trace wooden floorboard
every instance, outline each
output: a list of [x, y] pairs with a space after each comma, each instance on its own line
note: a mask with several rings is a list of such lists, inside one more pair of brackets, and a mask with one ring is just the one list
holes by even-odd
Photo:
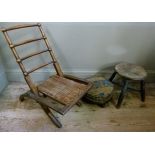
[[[141, 106], [142, 102], [140, 101], [139, 94], [135, 93], [128, 93], [123, 103], [124, 103], [120, 109], [116, 109], [113, 102], [109, 102], [109, 106], [105, 108], [101, 108], [96, 105], [91, 104], [87, 103], [83, 103], [82, 107], [75, 106], [64, 116], [58, 115], [60, 114], [55, 113], [61, 121], [63, 125], [63, 128], [59, 129], [53, 125], [53, 124], [41, 108], [39, 104], [34, 101], [29, 99], [21, 103], [19, 102], [18, 97], [21, 94], [25, 92], [28, 88], [25, 84], [19, 83], [11, 83], [4, 91], [0, 96], [0, 131], [55, 131], [59, 132], [64, 131], [68, 132], [71, 131], [75, 131], [79, 132], [84, 131], [88, 132], [91, 131], [95, 132], [110, 131], [124, 131], [122, 132], [133, 131], [137, 132], [140, 131], [149, 131], [147, 132], [155, 131], [155, 84], [146, 84], [146, 100], [145, 105]], [[114, 97], [114, 101], [116, 101], [116, 98], [119, 92], [117, 88]]]

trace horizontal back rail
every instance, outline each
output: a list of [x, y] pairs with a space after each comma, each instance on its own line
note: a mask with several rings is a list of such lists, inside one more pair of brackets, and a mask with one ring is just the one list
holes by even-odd
[[15, 45], [11, 44], [10, 47], [12, 48], [26, 44], [37, 41], [44, 39], [46, 38], [41, 37], [39, 38], [27, 40], [17, 44], [13, 44]]
[[[20, 67], [23, 73], [24, 77], [32, 92], [36, 94], [37, 93], [38, 95], [38, 90], [36, 85], [34, 84], [29, 75], [31, 73], [37, 70], [50, 64], [54, 64], [53, 65], [57, 74], [58, 75], [63, 77], [63, 73], [60, 66], [55, 57], [53, 50], [50, 46], [48, 42], [48, 40], [44, 32], [43, 31], [41, 24], [29, 24], [31, 25], [25, 24], [27, 25], [20, 25], [4, 29], [1, 30], [3, 33], [9, 46], [13, 53], [16, 59], [16, 60]], [[9, 31], [21, 29], [25, 28], [29, 28], [30, 27], [37, 27], [39, 30], [41, 34], [41, 37], [39, 38], [27, 40], [16, 44], [13, 44], [13, 41], [12, 43], [11, 38], [8, 33], [9, 33]], [[17, 51], [16, 47], [33, 42], [41, 40], [43, 39], [47, 49], [42, 51], [33, 53], [24, 57], [20, 57]], [[46, 52], [48, 51], [51, 57], [52, 61], [34, 68], [29, 71], [26, 70], [24, 64], [23, 65], [23, 60], [25, 60], [31, 57], [38, 55], [42, 53]]]
[[22, 57], [21, 60], [22, 61], [37, 55], [44, 53], [49, 51], [49, 49], [47, 49], [39, 52], [35, 52], [29, 55]]
[[[26, 70], [22, 62], [17, 60], [20, 60], [20, 58], [15, 48], [11, 48], [13, 54], [16, 60], [19, 65], [19, 68], [20, 66], [22, 73], [23, 71], [24, 77], [31, 91], [36, 94], [38, 93], [37, 88], [33, 82], [32, 81], [31, 77], [29, 76], [25, 76]], [[9, 46], [10, 48], [10, 46], [12, 43], [12, 42], [6, 30], [5, 32], [3, 32], [4, 35], [7, 42]]]
[[44, 67], [53, 63], [56, 63], [52, 61], [47, 63], [46, 63], [42, 65], [38, 65], [40, 66], [34, 68], [26, 73], [26, 75], [31, 73], [39, 69]]
[[4, 29], [1, 30], [4, 32], [5, 32], [18, 29], [31, 27], [35, 27], [41, 25], [39, 24], [27, 24], [23, 25], [20, 25], [8, 28]]

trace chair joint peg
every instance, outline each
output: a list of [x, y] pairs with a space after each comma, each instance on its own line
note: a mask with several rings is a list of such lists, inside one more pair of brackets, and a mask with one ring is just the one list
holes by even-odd
[[17, 59], [17, 62], [20, 63], [21, 61], [21, 59]]
[[29, 74], [26, 72], [24, 72], [24, 75], [27, 76]]
[[12, 44], [9, 45], [11, 49], [12, 48], [15, 46]]

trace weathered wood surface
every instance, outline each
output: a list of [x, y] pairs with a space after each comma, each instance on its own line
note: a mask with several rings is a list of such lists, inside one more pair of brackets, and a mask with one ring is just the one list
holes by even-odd
[[[51, 98], [51, 103], [53, 99], [63, 104], [68, 106], [64, 107], [63, 112], [59, 112], [64, 114], [65, 113], [75, 104], [79, 101], [79, 99], [83, 97], [90, 87], [90, 83], [86, 83], [84, 84], [79, 78], [79, 82], [75, 81], [70, 78], [65, 78], [62, 71], [60, 66], [54, 55], [54, 53], [51, 47], [50, 46], [46, 36], [42, 29], [41, 24], [31, 24], [29, 25], [19, 25], [14, 27], [3, 29], [2, 31], [9, 46], [20, 68], [23, 73], [25, 79], [30, 89], [31, 93], [33, 93], [35, 97], [33, 99], [40, 103], [47, 114], [58, 127], [59, 127], [63, 126], [59, 124], [61, 124], [58, 120], [52, 113], [49, 116], [48, 108], [44, 100], [42, 101], [41, 102], [42, 98], [38, 99], [39, 94], [41, 93]], [[8, 35], [9, 31], [11, 31], [19, 29], [27, 28], [30, 27], [36, 27], [40, 32], [42, 37], [39, 38], [26, 40], [19, 43], [13, 43], [12, 41], [13, 39]], [[38, 86], [33, 82], [29, 74], [48, 65], [53, 64], [55, 70], [58, 76], [52, 77], [40, 85]], [[16, 47], [33, 42], [39, 41], [43, 40], [45, 45], [46, 45], [47, 50], [39, 52], [40, 53], [32, 53], [32, 54], [25, 57], [21, 58], [18, 53]], [[47, 51], [48, 51], [51, 57], [52, 61], [49, 62], [38, 66], [34, 68], [29, 71], [27, 71], [22, 61], [26, 59], [36, 55], [41, 54]], [[20, 96], [21, 101], [24, 99], [21, 99], [23, 95]], [[29, 94], [28, 98], [32, 98]], [[57, 108], [53, 109], [53, 110], [57, 111], [59, 110], [54, 110]]]
[[3, 29], [2, 30], [3, 32], [10, 31], [18, 29], [32, 27], [39, 26], [41, 24], [30, 24], [32, 25], [28, 24], [24, 24], [22, 25], [14, 26], [9, 28]]
[[118, 74], [123, 77], [133, 80], [141, 80], [146, 79], [144, 78], [148, 75], [147, 74], [144, 68], [140, 66], [133, 64], [127, 63], [123, 62], [125, 63], [121, 63], [115, 66], [115, 69]]
[[[55, 126], [44, 112], [38, 103], [31, 99], [25, 100], [24, 102], [20, 103], [18, 99], [19, 95], [27, 91], [28, 87], [25, 85], [18, 83], [13, 83], [8, 86], [0, 96], [0, 131], [41, 131], [39, 132], [48, 131], [58, 131], [56, 132], [65, 131], [67, 132], [72, 131], [81, 131], [85, 132], [92, 131], [96, 132], [109, 131], [155, 131], [155, 84], [146, 84], [146, 97], [147, 99], [145, 103], [147, 107], [140, 107], [141, 103], [139, 99], [139, 95], [136, 93], [128, 93], [126, 98], [124, 99], [124, 103], [119, 110], [114, 107], [112, 101], [108, 107], [104, 108], [101, 108], [96, 105], [83, 103], [81, 108], [74, 106], [70, 111], [65, 117], [61, 117], [61, 115], [56, 115], [63, 123], [63, 128], [59, 129]], [[118, 90], [114, 93], [119, 93]], [[113, 99], [116, 99], [115, 95]]]
[[85, 84], [78, 82], [76, 82], [72, 80], [62, 77], [58, 76], [53, 76], [46, 81], [38, 86], [38, 88], [39, 92], [43, 93], [52, 98], [56, 100], [65, 105], [67, 105], [75, 103], [81, 98], [81, 95], [85, 94], [89, 86]]
[[[40, 66], [35, 68], [28, 72], [25, 68], [25, 67], [22, 61], [33, 56], [40, 54], [44, 53], [42, 52], [36, 53], [32, 53], [32, 54], [27, 56], [23, 58], [20, 57], [16, 48], [18, 46], [19, 46], [30, 43], [36, 41], [38, 41], [43, 40], [45, 45], [46, 45], [47, 49], [46, 49], [49, 53], [51, 57], [53, 64], [54, 67], [56, 71], [57, 75], [62, 76], [63, 78], [63, 73], [59, 64], [54, 55], [54, 53], [48, 42], [48, 40], [41, 26], [42, 25], [38, 23], [38, 24], [23, 25], [19, 25], [12, 27], [4, 29], [2, 31], [9, 46], [14, 55], [17, 62], [23, 73], [25, 79], [30, 89], [33, 93], [38, 94], [37, 86], [34, 84], [29, 74], [43, 67], [44, 67], [50, 63], [44, 65], [40, 65]], [[15, 30], [19, 29], [32, 28], [30, 27], [34, 27], [38, 29], [39, 29], [40, 32], [42, 37], [39, 38], [26, 40], [19, 43], [13, 43], [12, 39], [9, 35], [9, 32]]]

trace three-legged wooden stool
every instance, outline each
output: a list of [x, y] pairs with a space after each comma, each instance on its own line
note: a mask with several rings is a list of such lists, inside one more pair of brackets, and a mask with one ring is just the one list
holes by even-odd
[[[141, 99], [144, 103], [145, 99], [145, 79], [147, 75], [147, 73], [143, 67], [135, 65], [136, 64], [125, 63], [121, 63], [115, 66], [115, 70], [113, 74], [111, 76], [109, 80], [110, 80], [112, 83], [114, 79], [117, 74], [122, 78], [121, 92], [118, 98], [117, 105], [116, 103], [116, 108], [120, 108], [121, 105], [124, 97], [127, 90], [127, 89], [136, 90], [134, 91], [139, 91], [141, 95]], [[140, 82], [140, 90], [138, 90], [128, 87], [129, 80], [130, 81], [134, 81], [132, 80], [139, 82]]]

